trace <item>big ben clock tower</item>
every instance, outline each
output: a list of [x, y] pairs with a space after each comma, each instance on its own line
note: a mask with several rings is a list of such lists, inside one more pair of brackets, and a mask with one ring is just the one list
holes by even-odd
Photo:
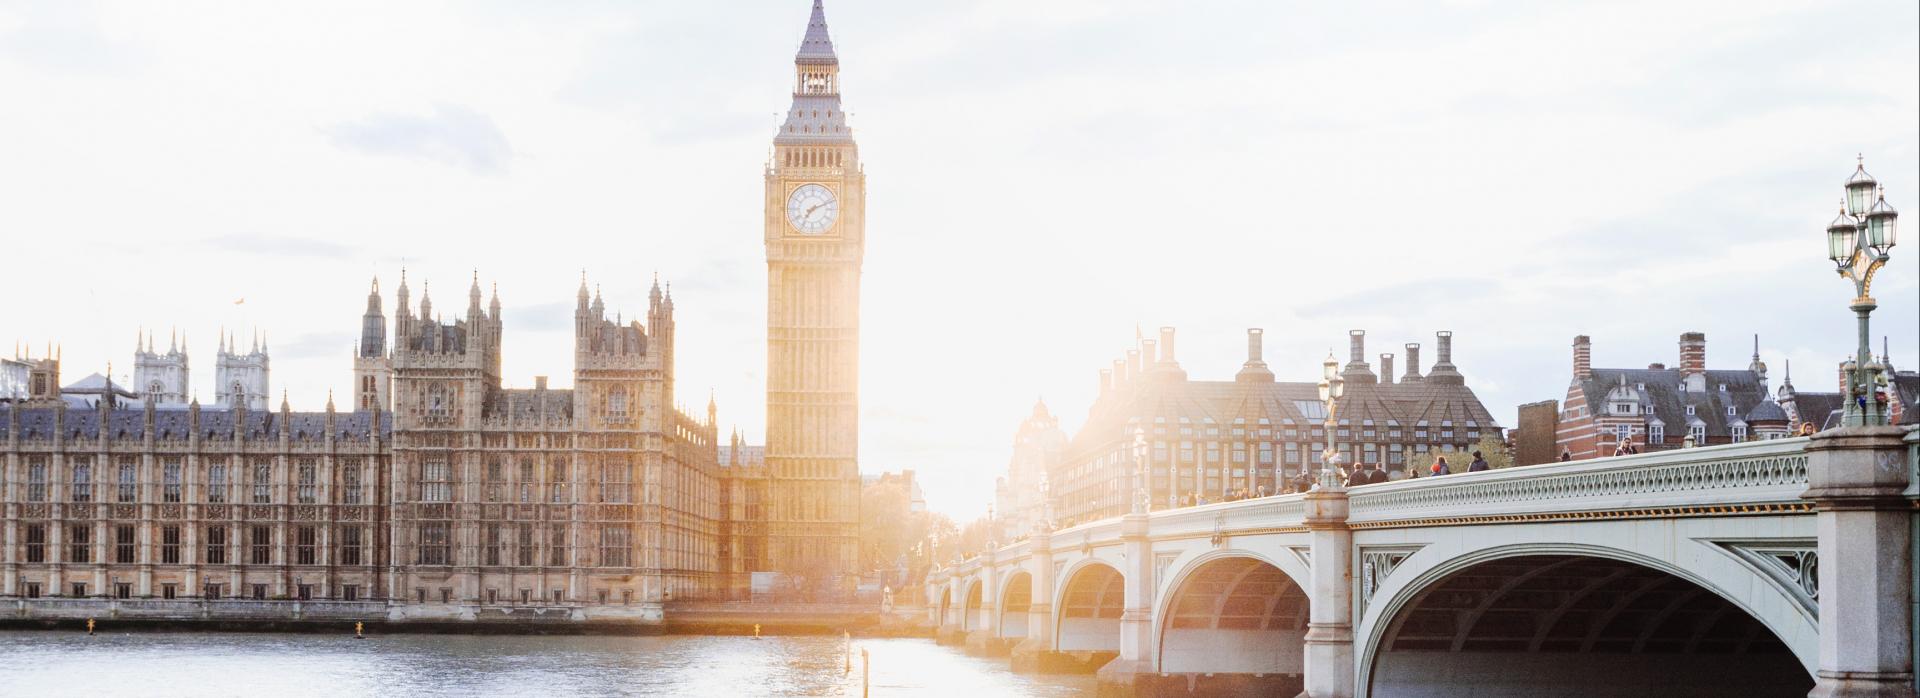
[[793, 576], [821, 591], [850, 589], [852, 579], [841, 576], [856, 572], [860, 477], [857, 466], [859, 293], [864, 241], [864, 177], [855, 142], [841, 106], [838, 66], [820, 0], [815, 0], [804, 38], [796, 56], [792, 104], [774, 141], [765, 176], [765, 242], [768, 265], [768, 348], [766, 461], [770, 477], [767, 513], [768, 553], [773, 570]]

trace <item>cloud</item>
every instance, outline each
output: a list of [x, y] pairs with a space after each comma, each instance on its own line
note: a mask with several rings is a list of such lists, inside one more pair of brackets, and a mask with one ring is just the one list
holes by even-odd
[[260, 256], [341, 259], [360, 256], [360, 251], [349, 245], [319, 240], [290, 237], [282, 237], [265, 234], [228, 234], [205, 239], [200, 242], [204, 246], [224, 251]]
[[335, 145], [345, 149], [375, 155], [422, 159], [466, 170], [474, 174], [493, 175], [505, 174], [514, 153], [504, 134], [490, 117], [468, 108], [455, 105], [438, 105], [431, 116], [386, 113], [373, 115], [359, 121], [339, 124], [324, 130]]
[[104, 33], [90, 3], [29, 3], [12, 32], [0, 33], [0, 54], [24, 64], [61, 73], [107, 75], [128, 73], [140, 65], [141, 52], [129, 44], [113, 40]]
[[330, 331], [303, 334], [286, 343], [269, 345], [273, 357], [277, 359], [304, 359], [326, 357], [345, 357], [350, 355], [356, 335], [345, 331]]

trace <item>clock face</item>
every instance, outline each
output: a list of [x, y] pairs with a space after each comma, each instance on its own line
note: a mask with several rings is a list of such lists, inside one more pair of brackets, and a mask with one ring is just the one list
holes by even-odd
[[802, 234], [813, 235], [821, 234], [829, 230], [837, 218], [838, 202], [831, 190], [820, 184], [809, 183], [796, 188], [791, 194], [786, 205], [786, 212], [792, 226]]

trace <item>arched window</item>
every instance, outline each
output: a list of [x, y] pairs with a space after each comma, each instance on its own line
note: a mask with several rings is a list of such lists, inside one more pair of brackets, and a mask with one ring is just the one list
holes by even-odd
[[436, 384], [430, 386], [427, 391], [426, 404], [426, 411], [428, 415], [436, 417], [445, 417], [449, 411], [448, 399], [445, 388], [440, 385]]
[[610, 419], [624, 420], [628, 417], [628, 406], [626, 388], [617, 385], [609, 391], [607, 399], [607, 413]]
[[147, 399], [151, 402], [159, 402], [161, 398], [164, 388], [161, 382], [157, 381], [151, 381], [147, 387]]
[[245, 389], [241, 382], [236, 381], [231, 385], [230, 402], [232, 407], [241, 407], [245, 406]]

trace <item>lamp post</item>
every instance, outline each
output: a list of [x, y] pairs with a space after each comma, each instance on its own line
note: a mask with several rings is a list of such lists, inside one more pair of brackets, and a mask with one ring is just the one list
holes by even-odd
[[1335, 439], [1337, 405], [1344, 392], [1344, 380], [1340, 377], [1338, 361], [1330, 351], [1328, 358], [1323, 362], [1323, 376], [1318, 385], [1319, 398], [1325, 406], [1326, 449], [1319, 475], [1319, 487], [1333, 487], [1339, 485], [1339, 476], [1335, 465], [1338, 454]]
[[1844, 366], [1847, 383], [1844, 424], [1848, 426], [1885, 425], [1888, 415], [1875, 398], [1878, 386], [1885, 383], [1884, 367], [1874, 360], [1870, 346], [1869, 316], [1877, 306], [1870, 294], [1872, 277], [1890, 259], [1890, 250], [1897, 241], [1896, 222], [1898, 213], [1885, 202], [1884, 189], [1864, 170], [1863, 158], [1845, 185], [1845, 197], [1839, 214], [1827, 228], [1829, 258], [1836, 264], [1838, 274], [1854, 283], [1856, 295], [1849, 307], [1857, 314], [1858, 340], [1856, 356]]
[[1136, 426], [1133, 433], [1132, 453], [1135, 463], [1137, 480], [1133, 508], [1134, 513], [1147, 513], [1151, 511], [1150, 479], [1150, 467], [1147, 456], [1147, 440], [1144, 428]]

